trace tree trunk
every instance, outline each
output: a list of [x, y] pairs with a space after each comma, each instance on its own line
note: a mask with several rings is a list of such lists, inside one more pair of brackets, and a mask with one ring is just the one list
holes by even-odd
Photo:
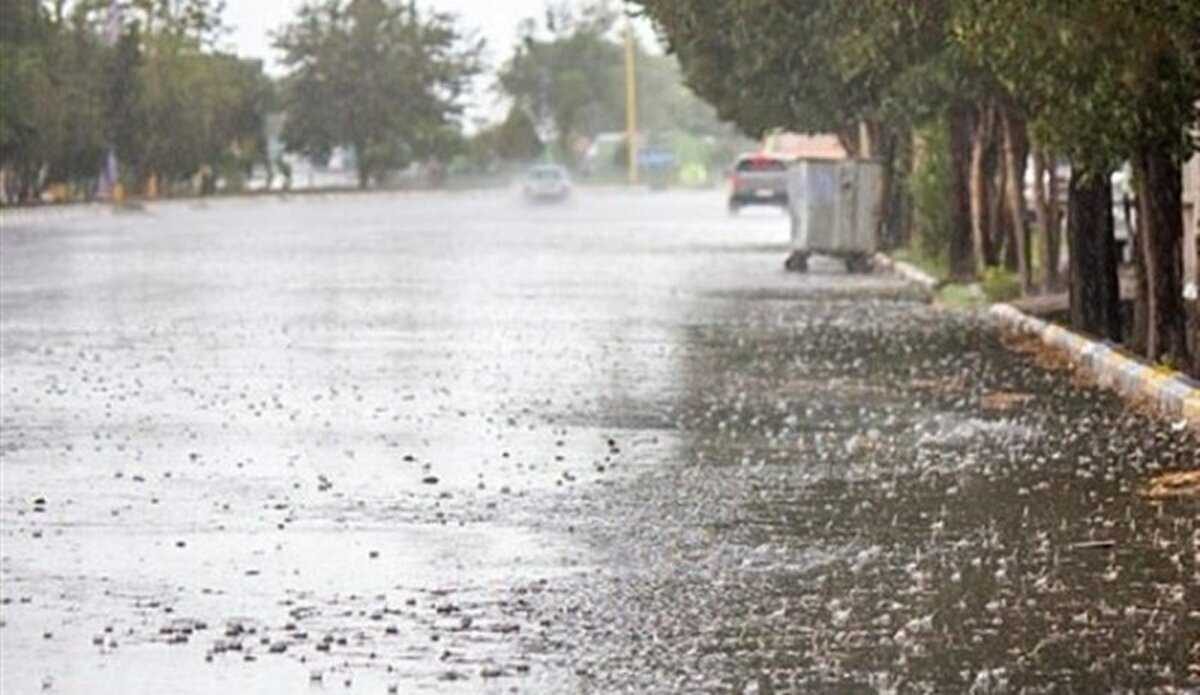
[[981, 274], [989, 264], [992, 254], [989, 234], [990, 225], [989, 210], [990, 212], [988, 154], [994, 134], [995, 109], [989, 105], [979, 106], [976, 111], [971, 134], [969, 187], [970, 219], [974, 269], [977, 274]]
[[1111, 186], [1107, 172], [1090, 178], [1073, 171], [1069, 187], [1068, 237], [1070, 270], [1070, 315], [1072, 327], [1114, 341], [1121, 341], [1121, 332], [1118, 263], [1114, 233]]
[[876, 234], [878, 247], [884, 250], [895, 248], [897, 239], [896, 226], [899, 220], [898, 199], [893, 193], [896, 177], [896, 137], [889, 134], [881, 134], [879, 152], [882, 169], [880, 187], [879, 214]]
[[[1044, 151], [1037, 149], [1034, 153], [1035, 179], [1034, 193], [1039, 225], [1042, 233], [1043, 247], [1043, 289], [1047, 292], [1055, 292], [1061, 284], [1059, 272], [1061, 241], [1061, 230], [1057, 204], [1057, 174], [1054, 156], [1047, 157]], [[1050, 179], [1048, 192], [1046, 183], [1047, 167], [1047, 160], [1050, 164], [1049, 173]]]
[[910, 129], [905, 129], [895, 140], [896, 160], [894, 170], [896, 177], [893, 186], [893, 193], [897, 201], [896, 240], [896, 247], [906, 247], [911, 244], [913, 237], [913, 202], [910, 184], [915, 162], [914, 137]]
[[859, 147], [858, 156], [864, 159], [876, 159], [879, 155], [879, 146], [881, 138], [881, 127], [876, 123], [868, 120], [864, 120], [859, 123], [858, 129], [860, 146]]
[[852, 125], [843, 127], [837, 131], [837, 137], [839, 142], [850, 158], [856, 158], [860, 156], [861, 134], [858, 123]]
[[1145, 212], [1140, 229], [1145, 257], [1147, 335], [1144, 355], [1152, 361], [1168, 360], [1178, 367], [1187, 369], [1191, 365], [1187, 337], [1187, 328], [1182, 294], [1183, 286], [1182, 255], [1183, 224], [1182, 213], [1182, 168], [1169, 152], [1154, 148], [1143, 148], [1135, 158], [1135, 165], [1139, 170], [1137, 181], [1142, 208]]
[[971, 108], [966, 105], [958, 105], [951, 108], [949, 116], [949, 140], [951, 167], [950, 206], [951, 237], [949, 252], [950, 275], [956, 280], [970, 280], [975, 278], [975, 262], [973, 256], [970, 193], [971, 127]]
[[367, 143], [363, 140], [355, 139], [352, 144], [354, 150], [357, 182], [358, 190], [365, 190], [369, 187], [371, 172], [367, 152]]
[[[1148, 314], [1149, 294], [1147, 275], [1146, 259], [1148, 252], [1146, 245], [1145, 225], [1146, 213], [1144, 205], [1145, 199], [1140, 186], [1135, 180], [1135, 191], [1136, 223], [1132, 238], [1135, 293], [1133, 309], [1133, 324], [1129, 347], [1138, 354], [1146, 354], [1149, 328]], [[1142, 179], [1141, 166], [1135, 160], [1134, 164], [1135, 178]]]
[[995, 222], [993, 234], [993, 242], [995, 259], [993, 265], [1002, 265], [1008, 271], [1016, 273], [1018, 269], [1018, 261], [1016, 241], [1014, 235], [1014, 230], [1009, 207], [1007, 203], [1007, 169], [1004, 163], [1003, 148], [1002, 143], [997, 156], [1001, 164], [995, 168], [993, 200]]
[[31, 164], [26, 166], [23, 171], [20, 198], [22, 203], [29, 204], [37, 202], [40, 194], [40, 187], [38, 183], [39, 175], [37, 166]]
[[988, 236], [988, 246], [986, 250], [986, 260], [988, 267], [1000, 266], [1002, 252], [1006, 252], [1005, 246], [1006, 240], [1011, 233], [1011, 224], [1008, 217], [1004, 194], [1006, 183], [1006, 170], [1004, 166], [998, 164], [999, 160], [994, 147], [989, 157], [990, 161], [988, 167], [992, 174], [988, 180], [988, 196], [989, 204], [988, 217], [989, 221]]
[[[1006, 270], [1015, 274], [1019, 274], [1019, 249], [1014, 226], [1012, 222], [1009, 207], [1006, 201], [1001, 211], [1003, 219], [1003, 242], [1002, 246], [1003, 256], [1003, 265]], [[1007, 198], [1007, 192], [1003, 191], [1002, 197]]]
[[1022, 189], [1028, 148], [1028, 141], [1025, 122], [1012, 112], [1005, 112], [1002, 116], [1005, 170], [1006, 174], [1006, 196], [1017, 257], [1017, 268], [1023, 292], [1028, 293], [1032, 286], [1030, 266], [1029, 240], [1025, 216], [1024, 194]]

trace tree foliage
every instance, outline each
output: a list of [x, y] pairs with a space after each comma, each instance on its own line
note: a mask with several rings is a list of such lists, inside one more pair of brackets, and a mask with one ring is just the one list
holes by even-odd
[[544, 146], [533, 122], [525, 110], [514, 105], [510, 109], [504, 121], [482, 129], [474, 135], [469, 146], [469, 158], [476, 167], [486, 170], [497, 166], [502, 162], [531, 162], [543, 154]]
[[1052, 0], [1015, 0], [998, 4], [984, 0], [963, 0], [954, 20], [953, 34], [969, 59], [997, 80], [1006, 95], [1032, 116], [1038, 141], [1068, 156], [1079, 169], [1102, 174], [1113, 170], [1141, 144], [1157, 142], [1169, 148], [1175, 158], [1192, 152], [1188, 128], [1196, 119], [1195, 103], [1200, 89], [1200, 4], [1127, 0], [1099, 0], [1065, 3]]
[[[1122, 161], [1132, 161], [1139, 180], [1143, 225], [1137, 241], [1143, 290], [1138, 300], [1145, 328], [1134, 339], [1150, 356], [1187, 364], [1180, 298], [1178, 166], [1195, 148], [1189, 129], [1196, 123], [1200, 84], [1200, 3], [1127, 0], [931, 0], [922, 3], [909, 0], [799, 0], [783, 3], [766, 0], [633, 0], [652, 19], [682, 63], [688, 84], [751, 135], [775, 128], [840, 133], [852, 152], [860, 126], [877, 142], [906, 137], [912, 126], [941, 122], [948, 128], [951, 169], [951, 268], [966, 277], [1001, 256], [989, 248], [989, 210], [998, 209], [1003, 241], [1022, 270], [1023, 285], [1030, 286], [1029, 249], [1021, 189], [1030, 138], [1043, 161], [1049, 151], [1069, 157], [1077, 177], [1105, 177]], [[1072, 230], [1072, 244], [1113, 233], [1103, 215], [1090, 215], [1095, 225]], [[1073, 291], [1080, 301], [1117, 301]], [[1091, 269], [1091, 273], [1116, 274], [1115, 265]], [[1094, 185], [1074, 189], [1100, 192]], [[1004, 200], [997, 209], [989, 200]]]
[[102, 165], [111, 150], [120, 163], [123, 182], [136, 189], [151, 180], [167, 184], [184, 182], [203, 169], [234, 179], [265, 156], [262, 121], [271, 99], [271, 87], [259, 63], [216, 52], [213, 46], [224, 30], [219, 16], [223, 3], [212, 0], [133, 0], [115, 5], [97, 0], [42, 2], [35, 0], [0, 0], [0, 59], [5, 67], [0, 72], [0, 167], [5, 173], [7, 199], [32, 200], [52, 184], [69, 184], [87, 196], [94, 192]]
[[[601, 133], [626, 130], [626, 83], [623, 27], [618, 23], [619, 15], [606, 2], [591, 2], [576, 6], [564, 4], [550, 5], [541, 23], [530, 18], [521, 23], [521, 38], [497, 75], [497, 87], [514, 105], [529, 116], [543, 141], [556, 143], [558, 151], [570, 158], [574, 144]], [[697, 136], [727, 136], [729, 130], [720, 122], [713, 107], [698, 98], [683, 83], [678, 59], [652, 52], [634, 40], [639, 131], [661, 133], [681, 130]]]
[[850, 3], [833, 0], [804, 0], [782, 3], [765, 0], [695, 3], [684, 0], [637, 0], [682, 62], [686, 83], [715, 107], [722, 118], [734, 122], [753, 137], [778, 127], [803, 132], [852, 133], [862, 120], [879, 120], [888, 114], [912, 117], [911, 107], [942, 81], [937, 58], [940, 2], [906, 3], [872, 0]]
[[354, 148], [361, 186], [411, 162], [444, 151], [446, 134], [463, 108], [462, 98], [470, 80], [478, 71], [482, 41], [469, 39], [448, 14], [419, 12], [414, 4], [403, 4], [390, 0], [314, 0], [303, 4], [294, 20], [276, 35], [276, 44], [288, 69], [283, 100], [287, 116], [284, 133], [286, 147], [317, 159], [327, 158], [334, 147], [348, 145]]
[[529, 115], [543, 140], [557, 142], [562, 153], [570, 153], [573, 139], [601, 131], [622, 129], [624, 120], [623, 54], [620, 46], [608, 38], [617, 17], [606, 5], [587, 5], [580, 11], [562, 5], [548, 7], [544, 22], [544, 35], [538, 35], [542, 28], [532, 19], [521, 24], [521, 38], [512, 55], [499, 70], [498, 83], [501, 91], [511, 98], [516, 106]]

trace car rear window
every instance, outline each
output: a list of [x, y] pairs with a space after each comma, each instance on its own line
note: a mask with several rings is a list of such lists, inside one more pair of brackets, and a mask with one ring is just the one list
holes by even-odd
[[786, 171], [786, 165], [780, 160], [765, 158], [757, 158], [753, 159], [747, 159], [739, 161], [737, 165], [737, 170], [743, 172]]

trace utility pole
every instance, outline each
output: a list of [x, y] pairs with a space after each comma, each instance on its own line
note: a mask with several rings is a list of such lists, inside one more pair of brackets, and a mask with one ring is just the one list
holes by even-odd
[[638, 184], [637, 137], [637, 98], [634, 35], [631, 22], [627, 15], [625, 26], [625, 61], [626, 83], [626, 129], [628, 152], [628, 178], [630, 186]]

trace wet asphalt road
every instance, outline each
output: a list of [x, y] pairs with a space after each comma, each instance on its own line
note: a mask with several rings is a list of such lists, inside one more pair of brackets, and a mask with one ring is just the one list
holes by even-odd
[[1197, 441], [1048, 366], [1043, 355], [1012, 350], [978, 317], [937, 309], [888, 276], [853, 277], [819, 262], [808, 276], [785, 275], [786, 220], [770, 210], [726, 218], [718, 194], [583, 192], [566, 206], [527, 207], [506, 193], [160, 204], [140, 213], [5, 218], [0, 236], [0, 544], [0, 690], [6, 693], [582, 692], [1183, 692], [1200, 690], [1200, 504], [1195, 500], [1146, 502], [1136, 492], [1154, 472], [1200, 467]]

